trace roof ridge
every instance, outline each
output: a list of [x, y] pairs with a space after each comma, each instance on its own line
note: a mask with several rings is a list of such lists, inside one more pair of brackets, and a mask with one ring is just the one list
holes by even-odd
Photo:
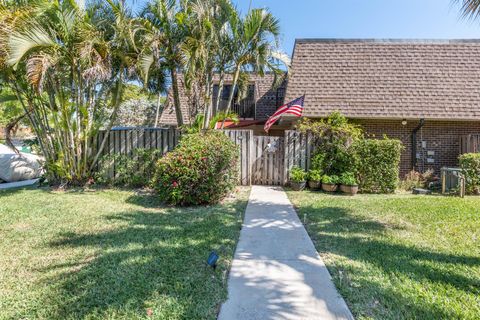
[[343, 43], [392, 43], [409, 44], [407, 43], [416, 44], [442, 44], [465, 43], [480, 43], [480, 39], [476, 38], [464, 39], [418, 39], [410, 38], [412, 39], [404, 38], [296, 38], [295, 43], [322, 42], [328, 43], [329, 42], [336, 43], [334, 42]]

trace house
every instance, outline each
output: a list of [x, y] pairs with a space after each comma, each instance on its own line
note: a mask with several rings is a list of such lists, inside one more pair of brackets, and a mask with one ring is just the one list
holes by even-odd
[[423, 171], [431, 168], [437, 171], [444, 166], [456, 166], [460, 148], [459, 144], [460, 136], [469, 134], [480, 133], [480, 40], [344, 40], [322, 39], [302, 39], [296, 41], [292, 63], [292, 73], [289, 78], [286, 95], [286, 102], [306, 93], [304, 116], [311, 118], [322, 118], [337, 110], [362, 126], [369, 135], [377, 137], [387, 136], [401, 140], [405, 147], [401, 160], [401, 176], [412, 169]]
[[[243, 128], [247, 126], [251, 128], [255, 127], [259, 133], [263, 128], [262, 123], [275, 112], [277, 108], [283, 104], [285, 95], [286, 85], [285, 81], [274, 89], [273, 85], [276, 77], [271, 73], [267, 73], [263, 76], [253, 73], [249, 73], [249, 83], [246, 97], [237, 102], [235, 102], [230, 111], [237, 113], [241, 122], [236, 125], [231, 125], [230, 128]], [[183, 77], [179, 77], [179, 91], [182, 114], [185, 123], [191, 123], [194, 119], [189, 118], [190, 110], [190, 105], [183, 81]], [[168, 102], [160, 117], [160, 123], [163, 125], [175, 126], [177, 124], [172, 95], [169, 93]], [[232, 79], [231, 75], [227, 75], [224, 80], [224, 87], [222, 91], [221, 100], [219, 104], [219, 110], [225, 110], [227, 106], [229, 96], [232, 85]], [[219, 88], [219, 79], [216, 78], [213, 92], [213, 96], [216, 98]], [[213, 101], [214, 105], [217, 101]]]
[[[400, 139], [405, 147], [401, 160], [400, 171], [402, 176], [411, 170], [424, 171], [432, 169], [438, 172], [441, 167], [458, 165], [457, 159], [460, 152], [460, 136], [480, 133], [480, 40], [398, 40], [300, 39], [296, 41], [284, 100], [281, 93], [267, 91], [272, 79], [252, 77], [252, 81], [258, 88], [256, 98], [265, 95], [266, 105], [257, 102], [253, 120], [260, 122], [246, 128], [254, 128], [257, 134], [261, 134], [261, 124], [283, 101], [290, 101], [305, 94], [305, 105], [304, 116], [311, 118], [324, 118], [334, 111], [339, 111], [363, 127], [369, 136], [380, 138], [384, 136]], [[298, 118], [285, 116], [272, 128], [275, 135], [280, 135], [282, 130], [293, 128]]]

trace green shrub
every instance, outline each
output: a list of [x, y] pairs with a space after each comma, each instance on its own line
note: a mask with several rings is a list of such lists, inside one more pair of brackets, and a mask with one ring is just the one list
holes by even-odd
[[351, 153], [351, 147], [353, 143], [363, 137], [363, 130], [357, 125], [350, 123], [347, 118], [342, 115], [338, 112], [333, 112], [328, 118], [317, 121], [313, 121], [306, 118], [301, 120], [298, 126], [300, 132], [312, 134], [314, 142], [317, 148], [312, 158], [312, 169], [321, 170], [329, 175], [337, 175], [347, 171], [353, 171], [355, 163]]
[[322, 183], [327, 184], [338, 184], [339, 182], [339, 177], [335, 175], [324, 175], [322, 178]]
[[[95, 175], [95, 183], [102, 184], [125, 187], [131, 187], [135, 188], [148, 186], [155, 173], [155, 164], [162, 156], [162, 152], [157, 149], [134, 149], [131, 155], [120, 154], [108, 155], [102, 158], [99, 163], [99, 169]], [[111, 177], [111, 173], [114, 173], [115, 177]]]
[[297, 166], [295, 166], [291, 168], [289, 176], [291, 182], [302, 182], [306, 181], [307, 175], [307, 173], [302, 169]]
[[308, 180], [317, 182], [321, 181], [322, 177], [322, 171], [320, 170], [313, 169], [308, 172]]
[[480, 153], [469, 153], [459, 156], [459, 163], [466, 180], [466, 192], [470, 194], [480, 194]]
[[217, 203], [232, 191], [237, 183], [238, 175], [238, 147], [221, 131], [209, 131], [201, 133], [189, 134], [182, 137], [180, 143], [174, 150], [158, 161], [153, 185], [157, 191], [162, 201], [175, 205], [196, 205]]
[[399, 166], [401, 153], [403, 149], [402, 141], [385, 138], [383, 140], [367, 139], [356, 141], [353, 147], [355, 156], [359, 186], [362, 192], [371, 193], [390, 193], [394, 192], [398, 184]]
[[350, 172], [345, 172], [340, 176], [339, 181], [340, 184], [348, 186], [353, 186], [358, 184], [356, 177], [355, 179], [355, 174]]

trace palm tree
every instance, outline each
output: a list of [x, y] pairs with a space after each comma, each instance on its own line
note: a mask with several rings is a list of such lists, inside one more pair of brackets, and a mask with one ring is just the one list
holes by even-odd
[[129, 11], [121, 1], [108, 0], [85, 7], [83, 1], [61, 1], [36, 0], [24, 1], [16, 8], [18, 19], [8, 18], [12, 6], [1, 8], [0, 15], [4, 23], [0, 32], [0, 43], [5, 44], [6, 57], [2, 74], [2, 78], [12, 89], [28, 115], [46, 160], [47, 173], [51, 182], [81, 183], [90, 177], [107, 139], [102, 140], [99, 148], [93, 153], [90, 144], [102, 126], [109, 130], [113, 125], [122, 97], [122, 89], [132, 67], [136, 62], [135, 52], [132, 48], [131, 16]]
[[461, 10], [463, 14], [464, 17], [467, 17], [478, 18], [480, 14], [480, 0], [453, 0], [453, 2], [457, 3], [461, 3]]
[[[203, 110], [204, 128], [208, 128], [210, 120], [214, 113], [213, 106], [213, 98], [214, 76], [216, 71], [220, 70], [219, 61], [226, 44], [222, 40], [222, 35], [230, 17], [235, 12], [230, 0], [191, 0], [186, 2], [187, 22], [189, 33], [183, 45], [184, 65], [184, 72], [186, 87], [194, 92], [193, 97], [194, 104]], [[225, 60], [225, 65], [229, 62]]]
[[[227, 108], [226, 113], [229, 113], [242, 70], [244, 71], [249, 68], [262, 76], [266, 71], [274, 72], [276, 80], [283, 72], [279, 64], [285, 65], [288, 69], [290, 62], [288, 56], [276, 50], [280, 31], [279, 22], [272, 14], [265, 9], [254, 9], [249, 12], [247, 16], [243, 19], [237, 17], [231, 20], [231, 34], [233, 47], [232, 52], [234, 56], [233, 62], [234, 66], [232, 86], [227, 103]], [[224, 121], [222, 127], [224, 126]]]
[[186, 36], [186, 28], [184, 24], [185, 13], [180, 10], [175, 0], [154, 0], [146, 5], [141, 14], [142, 18], [140, 22], [141, 26], [136, 30], [141, 34], [140, 41], [143, 45], [140, 56], [139, 65], [144, 82], [148, 82], [149, 76], [152, 69], [160, 70], [164, 67], [168, 70], [172, 84], [172, 91], [177, 122], [179, 126], [183, 126], [183, 117], [180, 102], [177, 73], [181, 66], [181, 46]]

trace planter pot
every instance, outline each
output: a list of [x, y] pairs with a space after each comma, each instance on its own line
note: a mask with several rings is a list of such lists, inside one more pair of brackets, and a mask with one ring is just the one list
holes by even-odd
[[357, 194], [358, 192], [358, 185], [342, 185], [341, 184], [340, 189], [342, 192], [352, 196]]
[[305, 189], [306, 183], [305, 181], [301, 182], [295, 182], [291, 181], [290, 184], [291, 188], [295, 191], [300, 191], [304, 189]]
[[308, 181], [308, 185], [310, 189], [315, 190], [316, 190], [320, 189], [321, 185], [321, 181]]
[[328, 192], [336, 192], [338, 187], [338, 185], [336, 184], [330, 184], [322, 183], [322, 190]]

